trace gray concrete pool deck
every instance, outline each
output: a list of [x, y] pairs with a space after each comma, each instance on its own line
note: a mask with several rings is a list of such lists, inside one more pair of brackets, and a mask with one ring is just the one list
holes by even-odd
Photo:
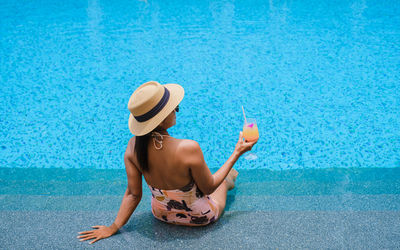
[[142, 201], [127, 224], [114, 236], [91, 245], [76, 238], [78, 231], [89, 230], [91, 225], [108, 225], [112, 223], [117, 213], [126, 185], [125, 170], [66, 169], [30, 169], [0, 168], [0, 245], [2, 249], [151, 249], [155, 248], [190, 249], [312, 249], [319, 248], [350, 249], [400, 249], [400, 169], [332, 169], [279, 171], [259, 170], [240, 170], [236, 188], [229, 193], [226, 211], [222, 218], [215, 223], [206, 227], [193, 228], [170, 225], [154, 219], [150, 211], [150, 193], [145, 185]]

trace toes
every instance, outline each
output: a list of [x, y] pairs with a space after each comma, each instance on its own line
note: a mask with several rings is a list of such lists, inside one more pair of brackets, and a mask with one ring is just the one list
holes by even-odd
[[233, 169], [232, 168], [233, 172], [232, 170], [233, 176], [235, 179], [236, 179], [238, 175], [239, 174], [237, 170]]
[[238, 175], [238, 171], [233, 168], [232, 168], [229, 173], [229, 174], [232, 178], [234, 181], [235, 181]]

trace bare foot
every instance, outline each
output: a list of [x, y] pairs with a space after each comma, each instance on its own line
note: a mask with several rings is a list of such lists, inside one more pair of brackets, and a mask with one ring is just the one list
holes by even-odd
[[234, 169], [232, 168], [225, 179], [227, 183], [228, 187], [228, 190], [230, 190], [234, 188], [235, 186], [235, 182], [238, 175], [238, 172]]
[[228, 176], [229, 174], [232, 175], [233, 180], [235, 181], [239, 173], [238, 172], [238, 171], [233, 168], [232, 168], [229, 173]]

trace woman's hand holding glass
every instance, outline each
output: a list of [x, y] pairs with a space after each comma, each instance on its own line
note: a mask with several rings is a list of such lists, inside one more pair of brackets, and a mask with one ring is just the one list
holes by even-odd
[[257, 143], [258, 139], [258, 137], [256, 140], [252, 141], [248, 141], [244, 140], [243, 134], [242, 130], [240, 133], [239, 140], [237, 143], [234, 151], [240, 155], [238, 156], [240, 156], [246, 152], [251, 150], [253, 146]]

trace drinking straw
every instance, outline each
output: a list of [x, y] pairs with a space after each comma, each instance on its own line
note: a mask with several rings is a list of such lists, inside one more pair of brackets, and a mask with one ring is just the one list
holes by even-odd
[[244, 114], [245, 123], [247, 123], [247, 122], [244, 109], [242, 104], [243, 116]]

